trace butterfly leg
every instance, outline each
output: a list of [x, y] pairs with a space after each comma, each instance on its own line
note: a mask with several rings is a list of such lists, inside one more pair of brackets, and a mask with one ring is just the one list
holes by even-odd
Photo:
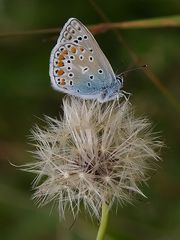
[[127, 102], [132, 94], [123, 90], [122, 90], [120, 94], [120, 97], [124, 97]]

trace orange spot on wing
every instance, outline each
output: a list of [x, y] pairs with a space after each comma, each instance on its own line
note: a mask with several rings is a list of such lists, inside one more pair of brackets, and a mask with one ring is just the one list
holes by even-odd
[[76, 53], [76, 48], [75, 47], [71, 47], [71, 51], [72, 53]]
[[61, 79], [60, 82], [60, 83], [62, 86], [66, 85], [65, 79]]
[[59, 60], [64, 60], [65, 58], [63, 54], [62, 53], [59, 57]]
[[63, 61], [59, 61], [58, 63], [58, 67], [60, 67], [64, 66], [64, 65]]
[[68, 51], [66, 49], [62, 51], [63, 56], [64, 55], [68, 54]]
[[61, 68], [59, 71], [58, 69], [57, 75], [60, 76], [64, 74], [64, 72]]

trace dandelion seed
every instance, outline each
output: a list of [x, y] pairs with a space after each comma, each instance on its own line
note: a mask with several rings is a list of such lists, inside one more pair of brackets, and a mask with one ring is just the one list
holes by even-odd
[[162, 145], [155, 134], [151, 133], [151, 125], [147, 119], [135, 117], [131, 106], [127, 101], [120, 103], [116, 101], [102, 104], [96, 101], [83, 100], [72, 97], [67, 97], [63, 102], [64, 117], [60, 120], [46, 117], [47, 125], [44, 129], [36, 127], [32, 133], [36, 148], [34, 154], [36, 158], [36, 162], [26, 165], [25, 169], [37, 174], [34, 187], [35, 189], [34, 198], [38, 201], [40, 205], [44, 205], [52, 201], [57, 201], [60, 216], [64, 216], [65, 211], [68, 205], [74, 215], [78, 214], [82, 202], [89, 213], [99, 218], [101, 210], [102, 203], [107, 203], [110, 207], [115, 202], [131, 202], [134, 194], [136, 193], [144, 196], [139, 188], [139, 184], [146, 181], [148, 172], [152, 167], [155, 161], [159, 160], [158, 151]]

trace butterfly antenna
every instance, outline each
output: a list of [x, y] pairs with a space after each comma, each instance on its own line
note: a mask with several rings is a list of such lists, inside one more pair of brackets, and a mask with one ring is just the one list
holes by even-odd
[[146, 64], [144, 65], [130, 69], [125, 71], [121, 73], [120, 73], [119, 77], [123, 76], [128, 73], [134, 71], [139, 70], [145, 68], [147, 68], [149, 66]]

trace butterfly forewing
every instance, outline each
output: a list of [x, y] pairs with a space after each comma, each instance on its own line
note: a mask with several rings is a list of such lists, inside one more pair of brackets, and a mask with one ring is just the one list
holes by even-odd
[[114, 73], [110, 64], [106, 57], [100, 48], [98, 44], [89, 30], [78, 20], [74, 18], [70, 18], [64, 26], [57, 42], [59, 43], [64, 42], [68, 42], [70, 41], [83, 46], [90, 51], [96, 56], [97, 60], [97, 62], [100, 62], [100, 64], [107, 68], [112, 75], [114, 75]]

